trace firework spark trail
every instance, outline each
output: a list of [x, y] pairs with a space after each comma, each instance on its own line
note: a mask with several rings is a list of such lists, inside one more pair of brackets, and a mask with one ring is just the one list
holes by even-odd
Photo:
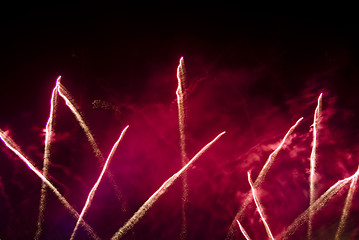
[[[315, 110], [313, 124], [313, 137], [312, 150], [310, 158], [310, 205], [312, 205], [315, 200], [315, 191], [314, 187], [315, 181], [315, 177], [316, 157], [316, 151], [318, 138], [317, 133], [318, 135], [318, 130], [317, 128], [320, 115], [321, 101], [322, 97], [322, 93], [321, 93], [318, 99], [318, 103], [316, 108]], [[308, 229], [308, 239], [310, 240], [311, 239], [312, 231], [312, 221], [314, 213], [315, 212], [309, 212]]]
[[242, 233], [246, 239], [247, 240], [251, 240], [251, 239], [248, 234], [240, 223], [239, 220], [236, 220], [239, 227]]
[[351, 176], [338, 181], [332, 186], [323, 194], [311, 205], [301, 214], [293, 221], [291, 225], [286, 228], [286, 230], [281, 233], [278, 238], [281, 239], [287, 239], [289, 235], [291, 235], [303, 224], [307, 221], [308, 221], [308, 217], [311, 212], [313, 213], [317, 212], [326, 205], [329, 200], [333, 197], [349, 182], [358, 177], [359, 173], [359, 167], [358, 170]]
[[[104, 157], [97, 144], [92, 133], [79, 112], [76, 108], [74, 104], [72, 103], [70, 95], [61, 83], [58, 80], [57, 84], [58, 87], [57, 87], [59, 95], [64, 99], [65, 103], [69, 108], [75, 116], [75, 117], [86, 135], [88, 140], [90, 143], [96, 156], [99, 160], [102, 165], [105, 161]], [[120, 191], [111, 173], [111, 171], [108, 171], [107, 174], [113, 186], [118, 199], [122, 199]]]
[[[182, 86], [184, 83], [185, 77], [184, 60], [181, 56], [177, 70], [178, 87], [176, 91], [178, 111], [179, 130], [180, 136], [180, 143], [182, 163], [182, 167], [185, 166], [188, 160], [187, 158], [185, 140], [185, 125], [184, 120], [185, 116], [184, 109], [184, 100]], [[187, 179], [186, 173], [184, 173], [183, 178], [183, 185], [182, 208], [182, 222], [181, 239], [186, 239], [186, 230], [187, 226], [186, 221], [186, 204], [188, 196], [188, 192]]]
[[113, 240], [122, 238], [145, 214], [152, 206], [158, 199], [161, 195], [165, 193], [168, 188], [173, 184], [175, 180], [183, 174], [205, 151], [223, 135], [226, 133], [224, 131], [216, 136], [213, 140], [205, 145], [188, 163], [164, 182], [156, 192], [151, 195], [148, 199], [137, 211], [111, 238]]
[[356, 186], [358, 178], [358, 176], [355, 176], [352, 180], [346, 199], [344, 207], [342, 213], [339, 225], [335, 236], [335, 240], [339, 240], [344, 230], [345, 225], [348, 217], [352, 202], [355, 190], [356, 190]]
[[[279, 145], [269, 156], [266, 162], [262, 168], [259, 174], [254, 183], [254, 187], [259, 187], [263, 182], [266, 176], [266, 175], [278, 154], [283, 147], [288, 138], [303, 119], [303, 116], [296, 121], [296, 122], [287, 132], [282, 141]], [[248, 191], [247, 196], [242, 204], [240, 209], [237, 213], [234, 220], [231, 225], [230, 230], [227, 235], [225, 239], [231, 239], [233, 236], [234, 224], [235, 226], [236, 219], [241, 219], [245, 210], [250, 202], [252, 197], [252, 193]]]
[[58, 88], [58, 92], [60, 96], [64, 99], [65, 103], [69, 108], [75, 116], [78, 122], [84, 131], [97, 157], [100, 158], [102, 164], [104, 162], [104, 158], [93, 136], [81, 115], [77, 110], [74, 104], [72, 103], [71, 98], [67, 91], [64, 87], [59, 81], [57, 84]]
[[274, 239], [268, 224], [265, 219], [262, 207], [261, 206], [260, 202], [259, 202], [255, 193], [256, 191], [253, 185], [250, 175], [249, 171], [248, 174], [248, 181], [250, 185], [252, 194], [253, 196], [254, 201], [256, 205], [258, 211], [265, 227], [267, 234], [270, 239], [274, 240]]
[[[51, 189], [58, 198], [62, 204], [66, 207], [76, 220], [79, 216], [78, 212], [75, 210], [61, 194], [52, 184], [48, 179], [43, 176], [43, 175], [20, 151], [18, 146], [0, 129], [0, 137], [1, 139], [4, 143], [6, 147], [7, 147], [17, 155], [34, 173]], [[83, 220], [82, 219], [81, 223], [85, 228], [92, 238], [96, 239], [100, 239], [96, 234], [92, 228]]]
[[[55, 111], [57, 93], [58, 83], [61, 77], [60, 75], [56, 80], [56, 84], [52, 92], [50, 103], [50, 111], [48, 120], [45, 129], [45, 145], [44, 150], [43, 175], [46, 179], [47, 177], [48, 169], [50, 158], [50, 150], [51, 140], [53, 128], [53, 125], [54, 109]], [[40, 199], [39, 212], [38, 220], [37, 225], [37, 230], [34, 239], [39, 239], [40, 236], [42, 231], [42, 224], [43, 224], [46, 199], [47, 191], [47, 186], [45, 182], [42, 182]]]
[[92, 200], [98, 187], [107, 168], [109, 163], [113, 156], [119, 144], [127, 130], [129, 126], [127, 125], [122, 131], [120, 136], [116, 142], [113, 146], [109, 155], [107, 159], [99, 177], [88, 195], [86, 202], [81, 212], [79, 217], [72, 234], [70, 239], [73, 240], [76, 234], [77, 228], [78, 230], [79, 225], [83, 218], [87, 210], [90, 206]]

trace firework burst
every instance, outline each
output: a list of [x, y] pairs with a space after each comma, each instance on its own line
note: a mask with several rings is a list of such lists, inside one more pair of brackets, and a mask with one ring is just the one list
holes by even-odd
[[[299, 238], [322, 239], [319, 225], [322, 212], [329, 214], [334, 221], [330, 222], [333, 239], [349, 238], [344, 229], [350, 229], [350, 234], [355, 237], [357, 227], [352, 224], [350, 211], [357, 211], [355, 196], [358, 172], [353, 173], [349, 170], [341, 176], [334, 176], [325, 184], [321, 185], [325, 176], [319, 175], [322, 170], [321, 147], [325, 139], [325, 112], [322, 108], [323, 94], [319, 95], [314, 113], [314, 122], [309, 122], [313, 113], [300, 117], [296, 122], [291, 119], [279, 130], [266, 137], [256, 137], [257, 142], [246, 149], [237, 146], [238, 143], [246, 144], [234, 131], [221, 132], [212, 120], [213, 127], [195, 125], [192, 116], [196, 113], [190, 102], [195, 99], [202, 81], [197, 81], [184, 90], [185, 70], [182, 56], [177, 69], [177, 104], [172, 104], [164, 111], [163, 106], [153, 105], [147, 108], [127, 104], [105, 108], [123, 112], [132, 112], [127, 120], [135, 130], [127, 132], [128, 126], [124, 127], [105, 161], [103, 154], [108, 139], [101, 138], [103, 145], [96, 138], [75, 102], [58, 78], [51, 94], [49, 115], [45, 128], [43, 163], [31, 160], [15, 142], [7, 131], [0, 131], [1, 140], [10, 151], [4, 150], [12, 159], [14, 153], [41, 180], [42, 186], [37, 189], [39, 203], [36, 226], [31, 226], [30, 235], [37, 239], [58, 238], [58, 232], [63, 232], [62, 238], [79, 239], [84, 238], [103, 239], [144, 239], [149, 238], [166, 239], [170, 238], [197, 239], [201, 237], [211, 239], [264, 239], [295, 239]], [[61, 112], [59, 97], [64, 100], [66, 106], [75, 117], [76, 131], [85, 133], [78, 147], [81, 154], [84, 149], [101, 164], [101, 169], [82, 166], [76, 171], [62, 161], [55, 161], [59, 142], [58, 118]], [[73, 218], [57, 232], [46, 224], [52, 214], [54, 203], [48, 190], [55, 194]], [[63, 182], [64, 178], [59, 177], [58, 169], [81, 182], [86, 188], [78, 188]], [[297, 206], [287, 215], [283, 213], [285, 201], [293, 201]], [[332, 213], [331, 201], [342, 203], [339, 213]], [[1, 194], [5, 197], [8, 185], [0, 182]], [[293, 165], [297, 168], [281, 168], [282, 164]], [[348, 192], [346, 199], [341, 198], [346, 187]], [[290, 195], [291, 183], [297, 191]], [[304, 185], [298, 187], [291, 181], [298, 181]], [[252, 124], [244, 134], [253, 132]], [[101, 111], [111, 103], [101, 104]], [[91, 146], [84, 148], [82, 142], [87, 142]], [[249, 185], [244, 185], [246, 172]], [[207, 97], [206, 105], [214, 104]], [[106, 219], [105, 227], [99, 217]], [[92, 164], [90, 160], [78, 163]], [[182, 184], [175, 180], [183, 178]], [[254, 183], [250, 177], [256, 175]], [[74, 164], [74, 157], [68, 165]], [[187, 105], [185, 113], [184, 98]], [[74, 191], [82, 192], [77, 196]], [[41, 172], [36, 166], [42, 166]], [[64, 141], [71, 141], [69, 136]], [[203, 103], [197, 99], [196, 104]], [[91, 177], [86, 176], [91, 171]], [[21, 177], [15, 180], [21, 182]], [[295, 125], [287, 126], [291, 122]], [[277, 180], [284, 177], [284, 181]], [[215, 223], [221, 226], [214, 227]]]

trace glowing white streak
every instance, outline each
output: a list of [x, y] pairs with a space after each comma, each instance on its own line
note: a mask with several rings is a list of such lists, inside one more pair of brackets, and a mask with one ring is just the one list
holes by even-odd
[[[253, 185], [256, 187], [259, 187], [265, 179], [266, 175], [274, 161], [276, 157], [289, 137], [295, 129], [303, 119], [303, 116], [296, 121], [296, 122], [287, 132], [282, 141], [279, 145], [269, 156], [266, 162], [262, 168], [260, 172]], [[237, 213], [231, 225], [230, 231], [228, 233], [226, 237], [226, 239], [231, 239], [231, 238], [233, 234], [233, 226], [235, 225], [236, 219], [241, 219], [246, 208], [250, 202], [252, 197], [252, 196], [251, 192], [248, 192], [246, 197], [240, 209]]]
[[177, 98], [178, 112], [179, 125], [180, 139], [180, 143], [182, 158], [182, 166], [184, 166], [187, 162], [187, 157], [185, 149], [185, 139], [184, 126], [185, 128], [184, 119], [184, 113], [183, 92], [182, 88], [183, 68], [183, 63], [184, 65], [183, 57], [181, 57], [177, 70], [178, 87], [176, 91]]
[[[315, 199], [315, 188], [314, 190], [315, 176], [316, 157], [317, 139], [317, 129], [320, 111], [322, 95], [322, 93], [321, 93], [318, 99], [318, 103], [316, 108], [315, 110], [313, 124], [313, 143], [312, 150], [310, 158], [310, 205], [312, 205]], [[309, 214], [308, 229], [308, 239], [310, 240], [311, 239], [312, 229], [312, 220], [314, 213], [310, 212]]]
[[[79, 215], [78, 213], [68, 202], [61, 194], [51, 183], [48, 179], [44, 177], [42, 173], [17, 149], [19, 149], [13, 141], [0, 129], [0, 137], [1, 139], [8, 148], [12, 151], [30, 168], [42, 181], [46, 183], [49, 188], [53, 191], [60, 201], [69, 211], [76, 219], [80, 216]], [[83, 225], [90, 235], [92, 237], [95, 239], [100, 239], [93, 230], [86, 222], [82, 220], [81, 224]]]
[[246, 239], [247, 240], [251, 240], [251, 239], [243, 227], [240, 223], [239, 220], [236, 220], [240, 229], [242, 233]]
[[189, 167], [191, 165], [215, 142], [226, 132], [223, 132], [218, 135], [210, 142], [203, 147], [188, 163], [177, 172], [165, 181], [158, 190], [149, 197], [149, 198], [137, 211], [111, 238], [113, 240], [122, 238], [144, 215], [152, 206], [162, 194], [164, 194], [166, 191], [181, 174], [186, 171]]
[[323, 194], [310, 206], [301, 214], [296, 218], [290, 226], [288, 226], [286, 230], [279, 235], [279, 239], [287, 239], [288, 235], [292, 235], [298, 228], [300, 226], [307, 221], [308, 221], [308, 217], [311, 212], [314, 213], [318, 211], [325, 206], [327, 202], [341, 190], [348, 182], [353, 180], [353, 179], [358, 177], [359, 173], [359, 167], [358, 170], [351, 176], [338, 181], [338, 182], [333, 185]]
[[81, 212], [77, 222], [70, 239], [73, 240], [76, 234], [77, 228], [78, 230], [79, 225], [83, 218], [87, 210], [90, 206], [92, 200], [98, 187], [103, 176], [107, 168], [109, 163], [113, 156], [115, 151], [116, 150], [118, 145], [122, 139], [125, 133], [129, 126], [126, 126], [121, 133], [120, 137], [118, 139], [112, 148], [110, 153], [107, 159], [100, 175], [97, 181], [96, 182], [88, 195], [86, 202]]
[[352, 180], [346, 199], [344, 207], [342, 213], [339, 225], [335, 236], [335, 240], [339, 240], [344, 230], [345, 225], [348, 217], [352, 202], [355, 190], [356, 190], [356, 186], [358, 178], [358, 176], [355, 176]]
[[[180, 142], [182, 166], [185, 166], [188, 160], [187, 158], [185, 140], [185, 125], [184, 120], [185, 116], [184, 109], [184, 103], [183, 92], [182, 88], [184, 77], [184, 62], [183, 57], [181, 57], [179, 63], [177, 70], [177, 73], [178, 87], [176, 91], [177, 98], [178, 114], [179, 129], [180, 137]], [[181, 239], [185, 239], [186, 237], [186, 230], [187, 226], [186, 221], [186, 204], [188, 196], [188, 192], [187, 179], [186, 173], [184, 173], [183, 180], [183, 185], [182, 208], [182, 222]]]
[[[52, 91], [50, 103], [50, 111], [48, 120], [45, 129], [45, 141], [44, 156], [43, 169], [43, 173], [42, 173], [45, 178], [47, 177], [48, 167], [50, 159], [50, 147], [53, 128], [54, 107], [56, 103], [56, 95], [57, 91], [58, 83], [60, 80], [61, 76], [59, 76], [56, 81], [56, 85]], [[38, 240], [40, 236], [42, 231], [42, 226], [44, 215], [45, 206], [46, 200], [46, 185], [43, 181], [42, 183], [40, 200], [39, 213], [37, 225], [37, 230], [34, 238]]]
[[282, 141], [278, 147], [270, 154], [265, 164], [262, 168], [259, 174], [254, 183], [254, 184], [256, 187], [262, 183], [268, 171], [277, 155], [280, 151], [287, 140], [288, 138], [297, 126], [303, 119], [303, 117], [302, 117], [297, 120], [297, 121], [288, 131], [284, 137]]
[[265, 227], [267, 234], [270, 239], [274, 240], [273, 236], [269, 227], [265, 219], [262, 208], [259, 201], [258, 201], [257, 197], [255, 193], [255, 189], [252, 182], [249, 171], [248, 173], [247, 171], [248, 177], [248, 181], [250, 185], [252, 193], [253, 198], [256, 205], [258, 211]]
[[103, 163], [104, 159], [102, 154], [97, 145], [95, 140], [88, 127], [83, 119], [81, 115], [77, 110], [73, 103], [71, 101], [69, 95], [65, 89], [60, 82], [59, 80], [57, 83], [57, 87], [59, 95], [64, 99], [65, 103], [70, 109], [75, 116], [78, 122], [84, 131], [96, 155], [96, 156], [100, 158]]

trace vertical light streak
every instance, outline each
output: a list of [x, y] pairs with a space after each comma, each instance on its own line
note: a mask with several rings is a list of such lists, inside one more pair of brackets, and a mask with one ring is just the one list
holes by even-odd
[[218, 135], [210, 142], [205, 145], [188, 163], [177, 172], [165, 181], [156, 192], [151, 195], [148, 199], [137, 211], [111, 238], [113, 240], [122, 238], [145, 214], [152, 206], [158, 199], [161, 195], [165, 193], [168, 188], [173, 184], [175, 180], [183, 174], [194, 162], [195, 161], [214, 143], [226, 132], [223, 132]]
[[359, 167], [358, 170], [351, 176], [338, 181], [333, 185], [323, 194], [311, 205], [301, 214], [293, 221], [291, 225], [287, 227], [287, 229], [280, 234], [278, 238], [281, 239], [286, 239], [291, 235], [304, 223], [310, 219], [308, 217], [310, 213], [315, 213], [317, 212], [325, 206], [329, 200], [333, 197], [349, 182], [358, 177], [359, 173]]
[[[317, 107], [316, 107], [314, 115], [313, 126], [313, 138], [312, 149], [310, 159], [310, 205], [312, 205], [315, 200], [315, 178], [316, 158], [316, 152], [318, 137], [318, 123], [320, 116], [320, 112], [322, 96], [322, 92], [318, 99]], [[310, 240], [312, 236], [312, 221], [314, 213], [315, 212], [309, 212], [308, 229], [308, 239]]]
[[88, 195], [86, 202], [81, 212], [77, 222], [73, 231], [70, 239], [73, 240], [76, 234], [77, 228], [78, 230], [79, 225], [83, 218], [87, 210], [90, 206], [92, 200], [98, 187], [105, 172], [107, 168], [109, 163], [113, 156], [115, 151], [116, 151], [117, 147], [122, 139], [127, 130], [129, 126], [126, 126], [121, 133], [120, 136], [116, 142], [113, 146], [109, 155], [107, 159], [99, 177]]
[[242, 233], [246, 239], [247, 240], [251, 240], [251, 239], [243, 227], [240, 223], [239, 220], [236, 220], [239, 227]]
[[[188, 160], [187, 158], [185, 140], [185, 125], [184, 120], [185, 116], [184, 109], [184, 99], [182, 87], [185, 79], [184, 66], [184, 62], [183, 57], [181, 57], [179, 63], [177, 70], [178, 87], [176, 91], [177, 98], [178, 114], [179, 127], [180, 139], [180, 145], [181, 153], [182, 167], [185, 166]], [[183, 179], [183, 185], [182, 208], [182, 222], [181, 239], [186, 239], [186, 213], [185, 208], [186, 210], [186, 204], [188, 196], [187, 176], [184, 172]]]
[[[62, 204], [66, 207], [76, 220], [79, 216], [78, 212], [75, 210], [61, 194], [43, 175], [20, 151], [18, 146], [0, 129], [0, 137], [3, 142], [5, 145], [7, 147], [19, 157], [32, 171], [51, 189], [58, 198]], [[81, 224], [83, 225], [92, 238], [96, 239], [100, 239], [93, 230], [86, 222], [82, 220]]]
[[[59, 76], [56, 81], [56, 84], [52, 91], [50, 103], [50, 111], [48, 120], [45, 129], [45, 140], [44, 145], [45, 143], [44, 152], [43, 173], [42, 173], [45, 178], [47, 178], [48, 168], [49, 163], [50, 159], [50, 148], [53, 129], [53, 122], [54, 114], [56, 103], [57, 91], [58, 83], [61, 78], [61, 76]], [[39, 213], [37, 225], [37, 230], [34, 238], [38, 240], [40, 236], [42, 231], [42, 227], [44, 215], [46, 199], [47, 192], [46, 189], [47, 186], [45, 182], [42, 182], [41, 193], [40, 198]]]
[[256, 205], [258, 211], [265, 227], [267, 234], [270, 239], [274, 240], [273, 236], [269, 227], [265, 219], [263, 212], [263, 210], [260, 203], [257, 198], [255, 191], [256, 193], [256, 191], [253, 185], [250, 175], [249, 171], [248, 174], [248, 181], [250, 185], [253, 198]]
[[184, 100], [182, 87], [184, 79], [184, 62], [183, 57], [181, 57], [179, 63], [177, 70], [178, 87], [176, 91], [177, 98], [178, 112], [179, 127], [180, 137], [180, 144], [182, 159], [182, 166], [186, 165], [187, 161], [187, 155], [185, 149], [185, 134], [184, 129], [185, 131], [184, 116], [184, 105], [183, 98]]
[[348, 217], [352, 202], [357, 183], [358, 177], [359, 176], [355, 176], [352, 180], [346, 199], [344, 207], [342, 213], [339, 225], [335, 236], [335, 240], [339, 240], [344, 230], [346, 222]]
[[[287, 132], [279, 145], [269, 156], [266, 162], [262, 168], [260, 172], [253, 185], [256, 187], [259, 187], [265, 179], [266, 175], [278, 154], [283, 147], [288, 138], [303, 119], [303, 116], [296, 121], [296, 122]], [[242, 204], [240, 209], [237, 213], [234, 219], [235, 219], [232, 223], [229, 231], [226, 237], [226, 239], [231, 239], [233, 235], [233, 228], [235, 224], [235, 220], [237, 219], [241, 219], [245, 210], [250, 202], [252, 196], [251, 192], [248, 192], [246, 197], [243, 203]]]

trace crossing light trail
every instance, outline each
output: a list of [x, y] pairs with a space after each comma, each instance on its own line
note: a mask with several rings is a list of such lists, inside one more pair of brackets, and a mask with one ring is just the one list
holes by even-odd
[[323, 194], [311, 205], [301, 214], [292, 222], [292, 224], [287, 227], [282, 233], [278, 235], [278, 239], [288, 239], [288, 237], [295, 233], [296, 230], [303, 224], [308, 221], [308, 217], [310, 213], [315, 213], [322, 209], [324, 207], [325, 207], [329, 200], [338, 194], [339, 191], [349, 182], [358, 177], [359, 173], [359, 168], [358, 166], [358, 170], [351, 176], [338, 181], [333, 185]]
[[104, 174], [108, 167], [108, 165], [114, 154], [119, 144], [127, 130], [129, 126], [126, 126], [121, 133], [120, 136], [116, 142], [113, 146], [109, 155], [107, 159], [99, 177], [88, 195], [86, 202], [81, 212], [77, 222], [70, 239], [72, 240], [75, 238], [76, 232], [87, 210], [90, 206], [91, 202], [100, 183]]
[[[281, 142], [278, 146], [269, 156], [266, 162], [262, 168], [259, 174], [254, 183], [254, 187], [260, 187], [266, 176], [266, 175], [278, 154], [283, 147], [289, 137], [293, 132], [295, 129], [303, 119], [303, 116], [296, 121], [296, 122], [287, 132]], [[237, 213], [234, 220], [231, 225], [228, 233], [226, 237], [227, 240], [232, 238], [233, 236], [233, 227], [237, 219], [242, 219], [243, 215], [244, 212], [250, 202], [252, 198], [252, 193], [248, 192], [242, 204], [240, 209]]]
[[[70, 95], [64, 86], [60, 83], [60, 79], [58, 79], [57, 84], [57, 86], [58, 94], [62, 97], [66, 104], [74, 115], [79, 124], [85, 133], [86, 136], [91, 145], [92, 148], [96, 156], [99, 160], [102, 165], [105, 161], [104, 157], [98, 146], [94, 137], [86, 123], [81, 115], [75, 106], [72, 99]], [[114, 188], [116, 195], [119, 200], [123, 199], [122, 198], [120, 191], [111, 173], [111, 171], [108, 171], [107, 174]]]
[[253, 185], [250, 175], [249, 171], [248, 174], [248, 181], [250, 185], [253, 198], [258, 211], [265, 227], [268, 236], [271, 240], [275, 240], [274, 239], [268, 224], [264, 216], [263, 210], [256, 194], [256, 190]]
[[345, 227], [349, 213], [350, 207], [351, 209], [352, 202], [358, 179], [358, 176], [355, 176], [352, 180], [345, 202], [345, 204], [342, 213], [338, 228], [335, 236], [335, 240], [339, 240], [340, 239]]
[[226, 133], [224, 131], [218, 135], [210, 142], [205, 145], [188, 163], [164, 182], [156, 192], [151, 195], [148, 199], [138, 210], [111, 238], [113, 240], [122, 238], [146, 213], [158, 199], [162, 195], [164, 194], [169, 187], [173, 184], [175, 180], [183, 174], [205, 151], [223, 135]]
[[[178, 114], [178, 118], [180, 138], [181, 159], [182, 163], [182, 167], [185, 166], [188, 160], [186, 152], [186, 148], [185, 125], [185, 119], [184, 102], [184, 98], [182, 86], [184, 85], [185, 76], [184, 61], [183, 57], [181, 57], [179, 63], [177, 70], [178, 87], [176, 91], [177, 98]], [[188, 196], [187, 176], [185, 172], [183, 175], [183, 182], [182, 211], [182, 222], [181, 239], [186, 239], [186, 230], [187, 226], [186, 221], [186, 204]]]
[[[0, 129], [0, 137], [3, 142], [7, 148], [8, 148], [14, 153], [33, 171], [53, 192], [58, 198], [62, 204], [66, 207], [75, 219], [79, 219], [79, 215], [78, 213], [68, 202], [48, 179], [44, 177], [42, 173], [25, 157], [23, 153], [21, 153], [20, 149], [5, 133], [5, 132]], [[100, 239], [94, 231], [86, 222], [82, 220], [81, 223], [89, 234], [93, 239]]]

